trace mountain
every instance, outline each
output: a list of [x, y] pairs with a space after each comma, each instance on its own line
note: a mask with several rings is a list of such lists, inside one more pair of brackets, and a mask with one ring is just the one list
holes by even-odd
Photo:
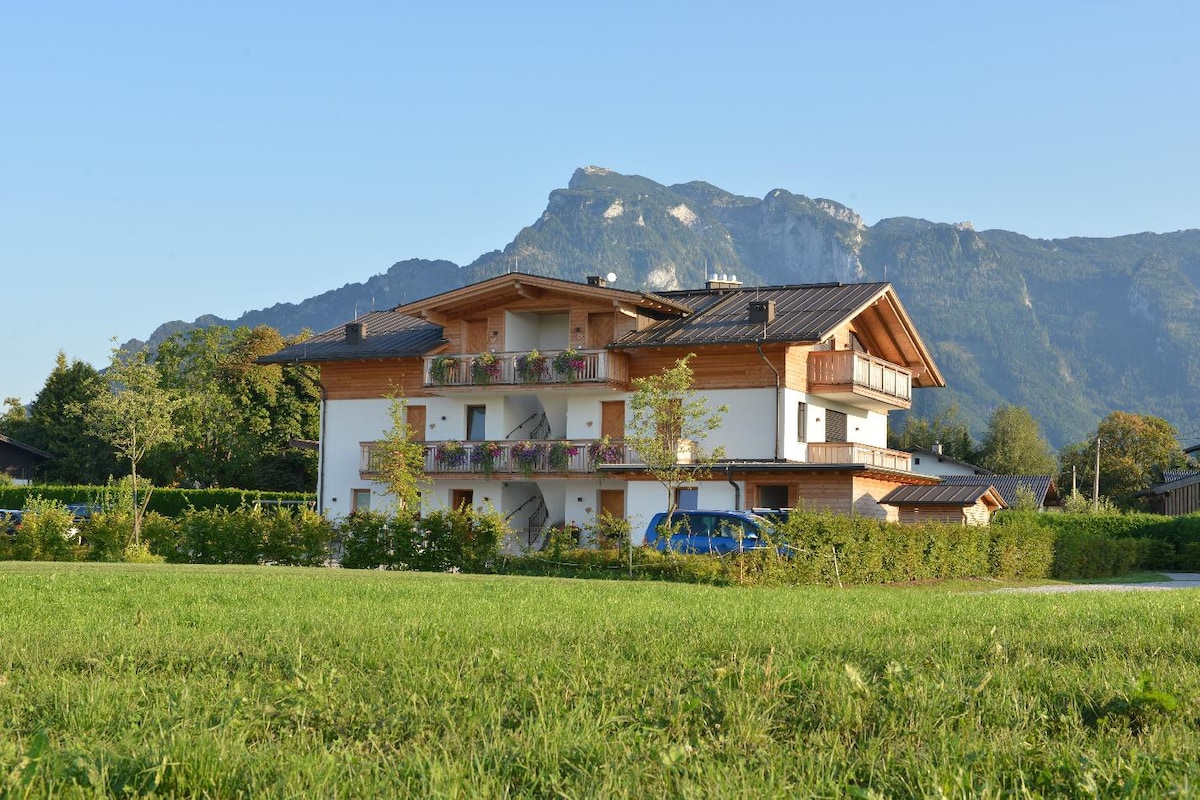
[[270, 325], [287, 334], [330, 329], [372, 308], [390, 307], [511, 270], [580, 280], [589, 274], [617, 273], [617, 286], [653, 290], [700, 286], [711, 273], [735, 274], [745, 285], [891, 280], [948, 381], [949, 389], [918, 393], [914, 411], [927, 417], [954, 403], [978, 437], [997, 405], [1026, 406], [1055, 446], [1082, 441], [1104, 415], [1116, 409], [1162, 416], [1186, 433], [1200, 426], [1200, 349], [1200, 231], [1041, 241], [1001, 230], [975, 231], [969, 223], [946, 224], [911, 218], [884, 219], [869, 227], [846, 205], [775, 189], [761, 199], [735, 195], [701, 181], [665, 186], [646, 178], [590, 166], [576, 171], [566, 188], [552, 191], [544, 213], [503, 248], [483, 255], [464, 268], [447, 261], [402, 260], [383, 273], [296, 304], [280, 304], [227, 321], [207, 316], [193, 323], [167, 323], [150, 338], [151, 345], [175, 331], [202, 324]]

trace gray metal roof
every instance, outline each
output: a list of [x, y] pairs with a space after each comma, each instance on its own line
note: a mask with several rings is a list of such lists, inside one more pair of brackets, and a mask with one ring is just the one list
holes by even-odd
[[958, 485], [940, 484], [938, 485], [907, 485], [896, 488], [880, 500], [880, 504], [914, 506], [942, 505], [947, 506], [968, 506], [978, 502], [988, 491], [991, 485]]
[[[818, 342], [888, 288], [889, 283], [863, 283], [859, 284], [819, 284], [792, 286], [659, 292], [660, 296], [691, 307], [696, 311], [685, 317], [663, 321], [646, 330], [629, 333], [614, 345], [620, 347], [737, 343], [757, 341], [772, 342]], [[751, 301], [775, 301], [775, 319], [768, 324], [749, 322], [748, 308]]]
[[360, 317], [356, 321], [364, 326], [364, 337], [358, 342], [347, 341], [346, 324], [318, 334], [304, 341], [287, 347], [277, 352], [257, 359], [256, 363], [263, 364], [349, 360], [414, 356], [421, 356], [445, 342], [442, 327], [408, 315], [387, 311], [376, 311]]
[[[1134, 497], [1164, 494], [1180, 489], [1200, 481], [1200, 470], [1166, 470], [1164, 474], [1164, 482], [1137, 493]], [[1174, 475], [1170, 479], [1166, 479], [1168, 475]]]
[[1017, 492], [1020, 487], [1025, 487], [1031, 490], [1039, 507], [1044, 506], [1053, 482], [1051, 476], [1045, 475], [1038, 476], [1024, 475], [991, 475], [951, 475], [939, 476], [944, 485], [993, 486], [1001, 496], [1009, 507], [1015, 507], [1017, 503]]

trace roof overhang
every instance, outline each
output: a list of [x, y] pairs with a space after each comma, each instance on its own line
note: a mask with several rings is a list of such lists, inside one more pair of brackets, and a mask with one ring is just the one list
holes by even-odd
[[596, 302], [622, 309], [636, 308], [647, 312], [675, 316], [687, 316], [694, 310], [686, 304], [650, 293], [636, 292], [521, 273], [509, 273], [396, 307], [394, 311], [427, 320], [436, 324], [502, 306], [520, 299], [548, 300], [561, 297], [565, 304], [587, 301]]

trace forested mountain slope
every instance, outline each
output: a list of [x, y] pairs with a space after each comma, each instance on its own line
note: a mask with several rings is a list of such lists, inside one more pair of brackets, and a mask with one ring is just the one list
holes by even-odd
[[1184, 431], [1200, 427], [1200, 338], [1200, 231], [1131, 235], [1108, 239], [1034, 240], [1009, 231], [975, 231], [968, 223], [948, 224], [909, 218], [884, 219], [869, 227], [845, 205], [776, 189], [761, 199], [738, 196], [701, 181], [667, 187], [648, 179], [593, 167], [577, 170], [567, 188], [552, 191], [545, 212], [501, 250], [491, 251], [463, 268], [447, 261], [402, 260], [383, 273], [296, 304], [280, 304], [227, 321], [208, 316], [193, 323], [167, 323], [149, 341], [194, 324], [269, 324], [287, 334], [332, 328], [371, 308], [386, 308], [511, 270], [575, 279], [614, 271], [618, 287], [654, 289], [699, 287], [710, 273], [736, 274], [745, 284], [892, 281], [948, 381], [949, 389], [918, 392], [915, 412], [928, 415], [953, 403], [978, 434], [998, 404], [1027, 406], [1054, 446], [1080, 441], [1112, 409], [1163, 416]]

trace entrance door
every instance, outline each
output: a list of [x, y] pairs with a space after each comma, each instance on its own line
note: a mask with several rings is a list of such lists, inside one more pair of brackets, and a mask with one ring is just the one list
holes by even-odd
[[607, 436], [615, 442], [623, 441], [625, 436], [625, 401], [602, 401], [601, 436]]
[[422, 405], [415, 406], [411, 405], [407, 407], [407, 417], [406, 421], [410, 429], [413, 441], [425, 442], [426, 420], [426, 407]]
[[606, 512], [613, 517], [623, 519], [625, 516], [625, 494], [624, 490], [614, 489], [601, 489], [599, 492], [599, 508], [601, 512]]
[[614, 313], [593, 313], [588, 315], [587, 326], [587, 349], [601, 349], [613, 341], [614, 337]]
[[480, 353], [488, 351], [488, 340], [487, 319], [480, 320], [468, 320], [466, 323], [466, 352], [473, 353]]
[[473, 490], [455, 489], [451, 491], [451, 507], [455, 510], [459, 510], [465, 506], [469, 508], [473, 505]]

